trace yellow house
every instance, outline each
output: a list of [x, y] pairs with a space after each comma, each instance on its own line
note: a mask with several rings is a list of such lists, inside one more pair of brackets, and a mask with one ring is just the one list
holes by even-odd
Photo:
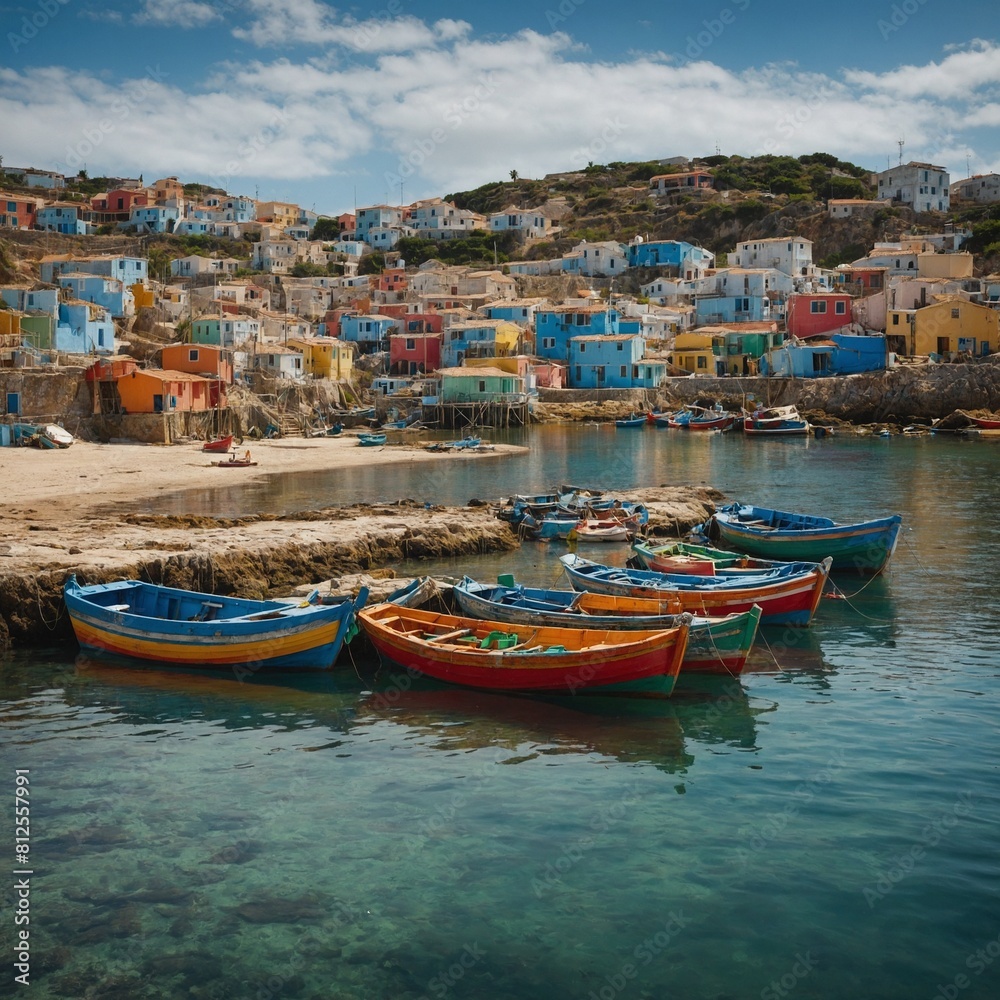
[[134, 297], [135, 307], [137, 311], [142, 308], [153, 309], [155, 302], [154, 292], [150, 289], [147, 289], [142, 282], [137, 282], [129, 287]]
[[979, 356], [997, 352], [1000, 347], [1000, 312], [989, 307], [960, 298], [949, 298], [915, 310], [888, 310], [886, 334], [890, 351], [908, 355], [927, 355], [932, 353], [949, 357], [962, 353]]
[[691, 373], [715, 375], [716, 371], [714, 344], [717, 340], [721, 342], [722, 338], [712, 334], [695, 332], [678, 333], [675, 337], [673, 350], [667, 353], [667, 361], [674, 367]]
[[918, 276], [925, 278], [958, 279], [973, 277], [973, 256], [970, 252], [940, 253], [930, 251], [918, 252], [917, 259]]
[[349, 380], [353, 374], [353, 349], [351, 344], [331, 337], [289, 337], [288, 346], [297, 348], [302, 351], [303, 357], [304, 373], [315, 378], [325, 378], [337, 380]]
[[300, 210], [298, 205], [273, 201], [267, 202], [258, 202], [256, 210], [256, 218], [258, 222], [271, 223], [282, 228], [295, 225], [299, 218]]
[[21, 322], [22, 314], [11, 310], [3, 309], [0, 312], [0, 336], [21, 338]]

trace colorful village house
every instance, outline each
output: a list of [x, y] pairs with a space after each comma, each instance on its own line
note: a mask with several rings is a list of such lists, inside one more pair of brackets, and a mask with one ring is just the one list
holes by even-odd
[[998, 351], [998, 326], [1000, 311], [959, 297], [950, 297], [942, 301], [916, 310], [889, 310], [887, 314], [887, 336], [890, 350], [898, 354], [917, 356], [925, 355], [951, 359], [961, 355], [984, 356]]
[[352, 346], [335, 338], [324, 336], [319, 337], [293, 337], [288, 339], [288, 347], [300, 350], [302, 354], [305, 375], [317, 379], [350, 380], [353, 374], [353, 360], [354, 352]]

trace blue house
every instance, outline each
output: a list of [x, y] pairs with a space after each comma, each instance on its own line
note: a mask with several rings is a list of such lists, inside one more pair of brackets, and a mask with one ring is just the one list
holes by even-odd
[[72, 302], [59, 304], [53, 349], [60, 352], [77, 354], [102, 353], [116, 354], [115, 329], [112, 319], [104, 309], [86, 302]]
[[535, 354], [541, 358], [566, 363], [569, 359], [569, 341], [571, 337], [617, 334], [619, 318], [618, 312], [605, 306], [561, 306], [535, 311], [535, 329], [536, 335]]
[[132, 305], [134, 298], [131, 291], [125, 288], [120, 281], [92, 274], [70, 273], [57, 276], [57, 281], [60, 287], [66, 290], [71, 298], [100, 305], [108, 311], [112, 317], [122, 318], [126, 316], [126, 309]]
[[569, 387], [574, 388], [627, 388], [640, 387], [655, 388], [666, 371], [666, 362], [642, 361], [645, 347], [643, 336], [636, 334], [611, 334], [613, 335], [575, 336], [569, 339]]
[[88, 235], [94, 231], [94, 226], [82, 218], [82, 213], [90, 209], [86, 207], [62, 203], [47, 206], [38, 209], [36, 216], [37, 225], [44, 230], [73, 235]]
[[695, 296], [695, 316], [694, 321], [696, 326], [744, 322], [756, 322], [770, 320], [770, 299], [765, 296], [727, 296], [712, 294]]
[[489, 320], [454, 323], [443, 332], [440, 363], [443, 368], [459, 367], [466, 358], [503, 357], [513, 354], [520, 338], [520, 327], [502, 320]]
[[193, 217], [189, 217], [178, 221], [174, 228], [174, 235], [204, 235], [209, 233], [213, 224], [212, 222], [206, 219]]
[[694, 274], [686, 275], [685, 270], [701, 271], [714, 265], [714, 253], [684, 241], [665, 240], [648, 242], [633, 242], [628, 245], [628, 262], [630, 267], [667, 267], [676, 268], [680, 277], [694, 278]]
[[511, 322], [523, 327], [532, 327], [536, 312], [540, 306], [542, 299], [522, 299], [524, 300], [500, 301], [492, 302], [481, 307], [479, 311], [486, 318]]
[[846, 335], [837, 333], [829, 337], [816, 338], [800, 342], [791, 339], [771, 350], [759, 360], [760, 375], [783, 377], [819, 377], [833, 375], [846, 375], [886, 369], [887, 353], [886, 340], [883, 335]]
[[50, 315], [55, 319], [58, 315], [59, 299], [59, 292], [55, 289], [34, 290], [12, 287], [0, 288], [0, 298], [12, 309], [22, 312], [43, 312]]
[[146, 283], [148, 271], [148, 263], [145, 258], [117, 257], [108, 256], [96, 257], [74, 258], [70, 255], [60, 255], [43, 259], [40, 264], [40, 275], [42, 282], [53, 284], [57, 283], [57, 275], [78, 272], [93, 274], [118, 279], [126, 287], [139, 283]]
[[379, 315], [343, 315], [340, 321], [340, 339], [358, 344], [360, 353], [372, 353], [382, 350], [390, 329], [394, 327], [397, 321], [394, 317]]
[[131, 208], [128, 222], [118, 224], [120, 229], [134, 229], [138, 232], [155, 233], [169, 233], [173, 232], [179, 217], [178, 208], [172, 207], [152, 205], [148, 206], [135, 206]]

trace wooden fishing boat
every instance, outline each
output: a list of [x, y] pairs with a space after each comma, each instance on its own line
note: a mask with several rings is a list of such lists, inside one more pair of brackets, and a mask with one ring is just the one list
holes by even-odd
[[744, 554], [681, 541], [676, 541], [658, 545], [636, 540], [632, 547], [633, 555], [642, 568], [663, 573], [684, 573], [703, 576], [730, 575], [743, 575], [771, 569], [784, 564], [778, 561], [753, 557]]
[[827, 517], [806, 515], [735, 503], [718, 509], [703, 529], [710, 538], [717, 537], [734, 549], [764, 558], [814, 561], [830, 556], [834, 570], [852, 570], [866, 574], [876, 574], [882, 571], [894, 552], [898, 539], [902, 518], [898, 515], [850, 524], [840, 524]]
[[632, 428], [644, 426], [647, 422], [647, 417], [645, 414], [637, 416], [634, 412], [629, 418], [616, 419], [615, 424], [616, 428]]
[[800, 416], [795, 405], [788, 406], [772, 407], [759, 409], [743, 418], [743, 428], [745, 433], [752, 436], [807, 436], [812, 428], [807, 420]]
[[358, 435], [358, 442], [359, 446], [370, 447], [381, 446], [386, 444], [387, 436], [385, 433], [362, 433]]
[[413, 608], [421, 607], [429, 600], [440, 592], [434, 578], [427, 576], [416, 578], [391, 593], [387, 598], [387, 602], [403, 606]]
[[241, 457], [237, 457], [236, 452], [233, 452], [229, 458], [211, 463], [213, 467], [232, 468], [242, 468], [256, 466], [258, 463], [252, 459], [251, 453], [248, 449]]
[[254, 600], [175, 589], [135, 580], [81, 586], [72, 574], [64, 585], [64, 599], [77, 640], [86, 651], [134, 658], [156, 664], [214, 669], [239, 668], [244, 676], [259, 669], [329, 669], [343, 646], [354, 635], [355, 614], [364, 606], [369, 591], [363, 588], [356, 600], [348, 597], [315, 603], [316, 593], [297, 603], [275, 600]]
[[631, 523], [610, 519], [600, 520], [587, 519], [577, 522], [575, 528], [578, 542], [595, 543], [627, 542], [634, 534], [638, 526], [635, 522]]
[[226, 453], [230, 451], [233, 441], [233, 435], [229, 434], [219, 438], [204, 442], [201, 450], [205, 452], [222, 453]]
[[46, 424], [38, 427], [37, 432], [40, 443], [43, 447], [56, 448], [68, 448], [74, 443], [74, 436], [59, 424]]
[[693, 431], [712, 430], [725, 431], [732, 428], [736, 420], [736, 416], [728, 411], [707, 410], [704, 413], [692, 416], [685, 425], [687, 429]]
[[[638, 598], [562, 590], [554, 590], [502, 584], [483, 584], [466, 577], [452, 588], [452, 593], [463, 614], [506, 624], [639, 630], [676, 627], [684, 605], [677, 597]], [[742, 671], [757, 632], [762, 609], [754, 605], [749, 611], [717, 617], [696, 616], [691, 618], [688, 641], [681, 672], [738, 674]]]
[[972, 416], [968, 417], [981, 429], [990, 430], [1000, 430], [1000, 418], [984, 418]]
[[394, 663], [441, 681], [487, 690], [566, 693], [634, 691], [668, 695], [673, 692], [688, 640], [688, 623], [661, 630], [616, 630], [525, 626], [461, 616], [446, 615], [384, 603], [359, 611], [358, 619], [379, 654]]
[[761, 624], [808, 625], [814, 615], [830, 570], [830, 559], [819, 563], [790, 563], [783, 567], [751, 575], [726, 577], [704, 577], [602, 566], [571, 553], [559, 557], [574, 589], [621, 596], [642, 597], [675, 596], [681, 600], [684, 610], [693, 614], [720, 615], [749, 610], [755, 604], [761, 607]]

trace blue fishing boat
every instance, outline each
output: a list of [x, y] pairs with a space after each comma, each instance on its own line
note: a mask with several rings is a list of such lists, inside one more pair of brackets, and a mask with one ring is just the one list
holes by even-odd
[[795, 405], [758, 409], [743, 418], [743, 428], [745, 433], [751, 436], [805, 436], [809, 434], [811, 426], [806, 419], [801, 417]]
[[830, 570], [830, 559], [819, 564], [796, 562], [772, 570], [737, 576], [708, 577], [685, 574], [667, 574], [650, 571], [606, 566], [583, 559], [575, 554], [567, 554], [559, 557], [574, 589], [621, 596], [642, 597], [674, 596], [680, 599], [683, 610], [694, 614], [717, 615], [750, 610], [756, 603], [762, 610], [761, 624], [808, 625], [816, 611]]
[[382, 446], [386, 444], [387, 436], [385, 433], [371, 433], [362, 433], [358, 435], [358, 440], [359, 446], [370, 447]]
[[84, 651], [128, 657], [157, 664], [212, 669], [238, 669], [245, 675], [249, 671], [280, 669], [320, 670], [331, 668], [342, 647], [356, 632], [355, 615], [367, 601], [368, 591], [364, 587], [357, 598], [326, 598], [320, 603], [316, 591], [303, 601], [255, 600], [175, 589], [132, 579], [82, 587], [72, 574], [64, 584], [64, 599], [76, 637]]
[[647, 417], [645, 414], [637, 416], [633, 413], [629, 418], [617, 419], [615, 421], [616, 428], [632, 428], [644, 426], [647, 422]]
[[834, 570], [852, 570], [866, 574], [878, 574], [886, 566], [896, 547], [902, 519], [899, 514], [862, 522], [843, 524], [826, 517], [787, 512], [745, 504], [736, 503], [719, 508], [702, 529], [708, 537], [717, 537], [728, 546], [742, 552], [771, 559], [816, 560], [831, 556]]
[[635, 598], [574, 591], [531, 588], [514, 584], [513, 579], [494, 585], [478, 583], [467, 576], [452, 588], [452, 595], [464, 615], [510, 624], [563, 627], [609, 628], [623, 630], [672, 628], [689, 619], [689, 638], [681, 671], [738, 675], [743, 669], [756, 634], [761, 612], [757, 606], [748, 611], [717, 617], [703, 617], [670, 610], [681, 605], [672, 598], [659, 599]]

